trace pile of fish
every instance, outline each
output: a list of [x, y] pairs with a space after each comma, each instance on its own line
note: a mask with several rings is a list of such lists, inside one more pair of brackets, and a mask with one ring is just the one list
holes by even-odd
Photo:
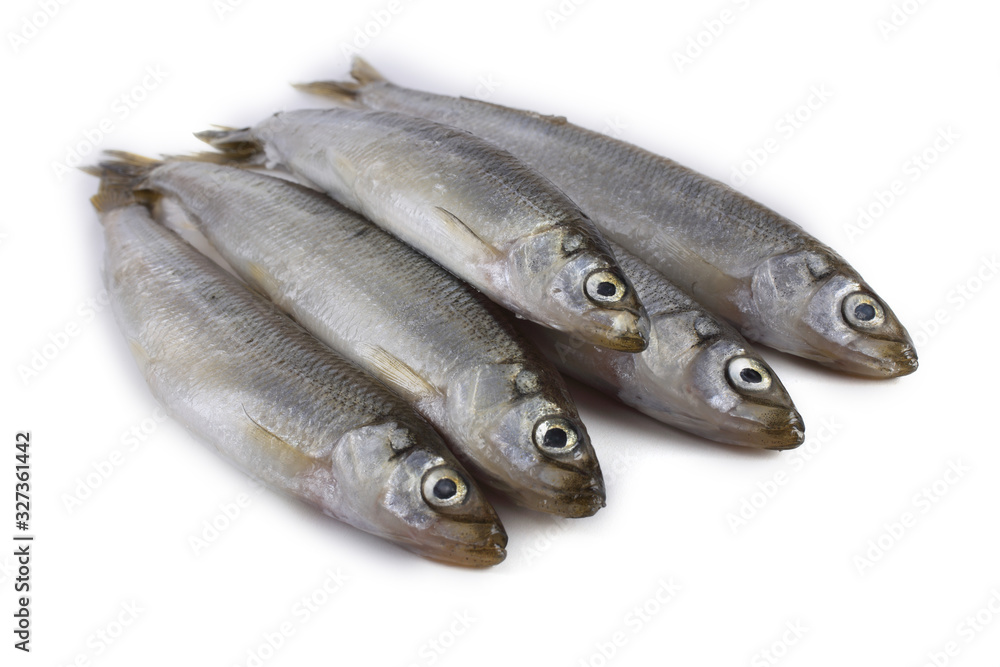
[[[249, 475], [338, 519], [438, 561], [485, 567], [503, 561], [508, 537], [480, 485], [528, 508], [568, 517], [589, 517], [606, 504], [604, 482], [593, 446], [560, 372], [566, 373], [673, 427], [720, 442], [770, 449], [790, 449], [804, 442], [804, 423], [778, 377], [748, 340], [855, 374], [882, 377], [906, 375], [918, 367], [912, 342], [891, 310], [841, 257], [789, 220], [724, 185], [664, 158], [554, 117], [394, 86], [359, 58], [348, 82], [319, 82], [298, 87], [336, 102], [332, 109], [280, 112], [250, 128], [212, 130], [197, 135], [217, 151], [156, 160], [118, 151], [87, 171], [102, 179], [94, 199], [106, 240], [104, 275], [115, 317], [153, 394], [171, 414]], [[168, 210], [180, 211], [240, 279], [179, 237]]]

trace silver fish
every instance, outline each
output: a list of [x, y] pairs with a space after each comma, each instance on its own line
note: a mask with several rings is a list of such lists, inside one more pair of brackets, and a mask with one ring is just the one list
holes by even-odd
[[906, 376], [917, 368], [917, 356], [909, 334], [886, 304], [845, 260], [793, 222], [722, 183], [628, 143], [568, 123], [565, 118], [541, 115], [474, 100], [436, 95], [393, 85], [360, 58], [352, 68], [353, 82], [322, 82], [298, 86], [310, 92], [327, 95], [346, 107], [400, 111], [468, 130], [507, 150], [551, 180], [583, 208], [605, 234], [653, 266], [711, 310], [733, 323], [747, 338], [843, 371], [878, 377]]
[[386, 384], [405, 399], [443, 435], [452, 450], [477, 479], [529, 508], [575, 517], [589, 516], [605, 505], [602, 473], [588, 436], [561, 376], [512, 326], [499, 307], [419, 253], [319, 192], [273, 177], [236, 168], [200, 162], [162, 162], [125, 153], [110, 152], [117, 160], [100, 163], [106, 173], [115, 173], [128, 186], [154, 191], [177, 201], [196, 226], [240, 276], [279, 305], [315, 336]]
[[383, 385], [328, 349], [263, 298], [259, 297], [150, 217], [148, 210], [115, 189], [105, 189], [92, 200], [100, 213], [106, 243], [104, 277], [115, 317], [152, 392], [173, 416], [238, 467], [279, 491], [313, 505], [330, 516], [432, 559], [467, 566], [492, 566], [505, 558], [506, 534], [493, 508], [430, 426]]
[[651, 323], [650, 343], [645, 352], [630, 354], [597, 347], [563, 333], [526, 323], [521, 324], [561, 370], [658, 420], [684, 430], [723, 443], [770, 449], [791, 449], [803, 443], [804, 423], [777, 375], [737, 331], [688, 297], [685, 293], [644, 262], [612, 243], [613, 251], [647, 309]]
[[561, 191], [511, 155], [466, 132], [402, 114], [343, 109], [280, 112], [253, 127], [240, 130], [202, 132], [196, 136], [230, 155], [209, 154], [204, 160], [281, 165], [305, 183], [311, 184], [413, 246], [515, 313], [547, 326], [576, 333], [598, 345], [635, 352], [645, 348], [649, 320], [595, 226]]

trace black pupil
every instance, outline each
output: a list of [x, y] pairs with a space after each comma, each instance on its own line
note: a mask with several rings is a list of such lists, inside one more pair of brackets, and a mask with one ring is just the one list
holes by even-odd
[[442, 500], [446, 500], [451, 498], [457, 493], [457, 486], [454, 480], [446, 478], [442, 478], [435, 483], [433, 490], [435, 497]]
[[567, 445], [568, 437], [566, 431], [561, 428], [549, 428], [542, 439], [545, 447], [553, 449], [562, 449]]
[[762, 375], [757, 371], [753, 369], [749, 368], [745, 368], [740, 372], [740, 376], [743, 381], [750, 383], [758, 383], [762, 381]]
[[617, 287], [612, 283], [607, 281], [603, 281], [598, 284], [597, 289], [597, 293], [602, 296], [607, 297], [613, 296], [617, 291]]
[[876, 310], [873, 305], [866, 303], [862, 303], [855, 307], [855, 315], [859, 320], [866, 321], [872, 320], [876, 314]]

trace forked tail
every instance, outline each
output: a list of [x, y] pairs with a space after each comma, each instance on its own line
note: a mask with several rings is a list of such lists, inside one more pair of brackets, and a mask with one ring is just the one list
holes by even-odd
[[135, 204], [150, 205], [159, 195], [144, 187], [144, 182], [152, 170], [161, 165], [162, 161], [127, 152], [110, 150], [104, 154], [113, 159], [103, 160], [97, 164], [81, 167], [82, 171], [100, 178], [99, 192], [91, 198], [91, 202], [99, 213]]
[[189, 160], [244, 167], [260, 166], [265, 164], [266, 158], [263, 144], [254, 137], [251, 128], [244, 128], [238, 129], [222, 127], [218, 129], [210, 130], [195, 133], [196, 137], [219, 151], [218, 153], [204, 152], [179, 156], [172, 156], [172, 159]]
[[385, 78], [379, 72], [360, 56], [355, 56], [352, 62], [350, 73], [354, 81], [321, 81], [309, 83], [293, 84], [294, 87], [305, 92], [328, 98], [340, 105], [353, 108], [361, 108], [365, 106], [360, 97], [365, 88], [371, 85], [386, 82]]

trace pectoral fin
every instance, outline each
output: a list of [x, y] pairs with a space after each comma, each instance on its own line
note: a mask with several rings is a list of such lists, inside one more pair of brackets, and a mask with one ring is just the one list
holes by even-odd
[[309, 471], [315, 464], [315, 460], [268, 428], [259, 420], [250, 415], [245, 406], [241, 406], [248, 420], [247, 427], [247, 435], [258, 447], [261, 454], [281, 470], [283, 475], [296, 476]]
[[128, 344], [129, 348], [139, 367], [142, 372], [145, 373], [151, 361], [149, 354], [139, 341], [133, 338], [128, 338]]
[[395, 391], [410, 401], [417, 401], [438, 393], [436, 388], [419, 375], [414, 369], [381, 347], [369, 345], [365, 357], [368, 363], [373, 367], [377, 377], [387, 384]]
[[440, 219], [444, 224], [448, 235], [459, 239], [461, 243], [467, 247], [474, 249], [474, 254], [481, 254], [485, 260], [496, 259], [501, 253], [497, 248], [486, 241], [470, 228], [457, 216], [442, 207], [435, 207], [435, 211]]
[[247, 267], [250, 275], [251, 283], [251, 287], [257, 292], [268, 298], [274, 299], [280, 292], [280, 284], [266, 268], [254, 262], [250, 262]]

